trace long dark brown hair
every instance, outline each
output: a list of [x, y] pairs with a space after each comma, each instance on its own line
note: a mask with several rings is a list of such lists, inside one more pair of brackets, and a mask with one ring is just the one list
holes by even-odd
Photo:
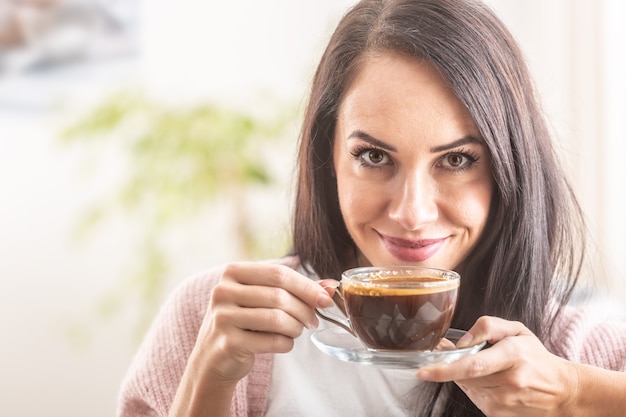
[[[487, 226], [480, 242], [464, 262], [461, 291], [452, 327], [467, 329], [482, 315], [492, 315], [522, 322], [542, 340], [548, 342], [549, 326], [558, 312], [546, 309], [552, 299], [561, 305], [568, 301], [580, 273], [584, 251], [584, 226], [580, 209], [556, 157], [551, 138], [523, 56], [513, 37], [491, 10], [479, 1], [465, 0], [363, 0], [350, 9], [338, 25], [322, 57], [314, 77], [301, 133], [298, 157], [297, 187], [293, 223], [294, 252], [319, 276], [339, 278], [342, 270], [354, 263], [355, 246], [347, 231], [340, 212], [332, 163], [334, 133], [338, 110], [344, 94], [369, 53], [389, 51], [428, 60], [436, 67], [471, 114], [490, 152], [495, 188]], [[438, 397], [446, 398], [443, 416], [472, 416], [481, 414], [453, 383], [437, 387], [430, 399], [422, 405], [429, 416]]]

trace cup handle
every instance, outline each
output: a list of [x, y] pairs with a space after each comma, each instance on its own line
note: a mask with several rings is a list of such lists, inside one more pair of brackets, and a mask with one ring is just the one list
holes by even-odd
[[[317, 316], [342, 328], [355, 337], [357, 336], [352, 329], [349, 321], [345, 318], [324, 309], [316, 308], [315, 310]], [[332, 298], [335, 304], [344, 314], [346, 313], [344, 300], [342, 294], [342, 290], [340, 285], [336, 290]]]

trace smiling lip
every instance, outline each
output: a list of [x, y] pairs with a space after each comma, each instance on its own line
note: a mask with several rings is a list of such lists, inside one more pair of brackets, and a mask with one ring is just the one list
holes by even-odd
[[388, 236], [378, 233], [382, 241], [387, 250], [396, 258], [405, 262], [421, 262], [426, 260], [435, 254], [445, 242], [447, 238], [433, 239], [407, 240]]

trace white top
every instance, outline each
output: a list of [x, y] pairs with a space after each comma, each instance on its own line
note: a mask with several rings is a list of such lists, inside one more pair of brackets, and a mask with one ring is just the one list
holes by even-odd
[[[265, 417], [311, 417], [356, 416], [401, 417], [414, 415], [416, 401], [411, 392], [422, 382], [414, 376], [415, 370], [384, 369], [376, 366], [362, 365], [344, 362], [329, 356], [319, 350], [310, 339], [311, 331], [305, 330], [296, 341], [293, 349], [290, 353], [274, 355], [269, 395]], [[320, 319], [320, 329], [336, 326]]]

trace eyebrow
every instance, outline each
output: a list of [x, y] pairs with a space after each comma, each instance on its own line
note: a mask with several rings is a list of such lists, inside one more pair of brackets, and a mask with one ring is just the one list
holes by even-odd
[[397, 148], [382, 141], [373, 137], [370, 135], [360, 130], [354, 130], [348, 137], [348, 139], [360, 139], [369, 143], [373, 145], [388, 151], [397, 152]]
[[[348, 137], [348, 139], [360, 139], [380, 148], [388, 151], [397, 152], [397, 148], [371, 136], [368, 134], [360, 130], [354, 130]], [[442, 145], [430, 148], [430, 152], [436, 153], [456, 148], [457, 147], [471, 143], [483, 144], [483, 141], [476, 137], [471, 135], [468, 135], [447, 144]]]
[[430, 148], [431, 153], [435, 153], [440, 152], [448, 150], [464, 145], [472, 143], [481, 144], [484, 142], [477, 137], [470, 135], [461, 138], [450, 143]]

